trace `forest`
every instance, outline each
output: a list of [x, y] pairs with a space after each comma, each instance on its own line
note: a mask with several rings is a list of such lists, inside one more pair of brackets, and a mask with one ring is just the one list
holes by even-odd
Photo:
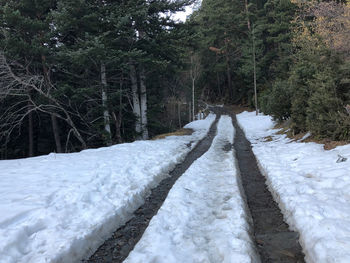
[[[280, 122], [287, 121], [294, 134], [309, 131], [315, 138], [350, 141], [350, 1], [255, 0], [202, 0], [200, 4], [193, 0], [0, 0], [0, 158], [4, 159], [36, 156], [53, 152], [72, 152], [153, 137], [158, 134], [175, 130], [195, 118], [195, 111], [200, 101], [253, 106]], [[185, 23], [174, 20], [172, 14], [194, 4], [195, 10]]]

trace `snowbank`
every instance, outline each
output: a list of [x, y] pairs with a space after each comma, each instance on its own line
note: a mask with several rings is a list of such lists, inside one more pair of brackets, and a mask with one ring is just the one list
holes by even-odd
[[259, 262], [253, 249], [252, 241], [249, 235], [249, 227], [247, 216], [245, 212], [246, 206], [241, 196], [236, 177], [237, 173], [232, 150], [224, 151], [224, 146], [233, 142], [234, 133], [231, 118], [224, 115], [220, 120], [218, 126], [218, 132], [209, 151], [193, 163], [189, 169], [181, 176], [170, 191], [165, 201], [155, 217], [153, 217], [143, 236], [124, 263], [191, 263], [218, 262], [222, 263], [235, 262], [243, 263], [248, 262]]
[[[280, 207], [287, 222], [293, 230], [297, 230], [300, 234], [300, 242], [306, 255], [306, 261], [314, 263], [335, 263], [350, 262], [350, 145], [341, 146], [326, 152], [321, 144], [293, 142], [284, 135], [275, 134], [277, 130], [271, 130], [274, 124], [269, 116], [257, 116], [253, 113], [245, 112], [237, 115], [238, 122], [245, 132], [247, 137], [251, 142], [262, 171], [266, 175], [268, 185]], [[345, 162], [337, 163], [339, 154], [349, 159]], [[265, 136], [272, 136], [273, 140], [269, 142], [264, 140]]]
[[182, 161], [186, 155], [205, 134], [215, 119], [215, 115], [210, 114], [207, 119], [189, 124], [187, 128], [192, 128], [196, 131], [190, 136], [171, 136], [161, 140], [153, 141], [140, 141], [97, 149], [86, 150], [79, 153], [65, 154], [50, 154], [46, 156], [18, 160], [0, 161], [0, 262], [10, 263], [15, 262], [75, 262], [92, 253], [112, 232], [129, 218], [134, 210], [142, 204], [150, 189], [166, 176], [168, 171], [174, 167], [176, 163]]

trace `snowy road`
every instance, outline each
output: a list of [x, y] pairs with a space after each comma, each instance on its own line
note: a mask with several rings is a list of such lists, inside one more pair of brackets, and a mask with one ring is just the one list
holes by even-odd
[[167, 198], [155, 217], [151, 221], [142, 238], [124, 263], [144, 263], [148, 262], [157, 263], [178, 263], [233, 262], [259, 262], [250, 233], [249, 218], [246, 212], [247, 207], [241, 195], [232, 147], [234, 132], [231, 118], [227, 116], [222, 116], [218, 124], [218, 132], [209, 151], [196, 161], [192, 165], [178, 180], [169, 193]]
[[[207, 150], [215, 133], [215, 115], [210, 115], [206, 120], [193, 122], [188, 127], [196, 130], [191, 136], [174, 136], [156, 141], [143, 141], [69, 154], [63, 154], [0, 162], [0, 262], [11, 263], [20, 262], [78, 262], [92, 254], [117, 228], [125, 224], [135, 210], [143, 204], [151, 189], [163, 183], [172, 169], [195, 151], [194, 146], [206, 136], [206, 146], [181, 172], [170, 185], [171, 190], [157, 214], [151, 219], [155, 212], [147, 220], [150, 224], [135, 247], [130, 245], [123, 259], [132, 250], [125, 263], [185, 263], [228, 262], [232, 263], [259, 262], [260, 258], [254, 247], [259, 246], [260, 256], [267, 251], [265, 241], [260, 239], [256, 226], [266, 227], [265, 221], [280, 229], [283, 222], [268, 217], [271, 201], [264, 202], [261, 197], [251, 201], [247, 193], [250, 212], [242, 194], [240, 177], [245, 178], [244, 187], [255, 194], [266, 192], [264, 180], [258, 182], [244, 175], [241, 156], [235, 161], [235, 153], [232, 147], [235, 132], [230, 116], [222, 116], [217, 127], [217, 133], [208, 151]], [[241, 113], [237, 118], [251, 144], [274, 198], [278, 203], [284, 218], [291, 228], [300, 234], [300, 243], [308, 263], [327, 263], [350, 262], [350, 245], [349, 166], [347, 161], [337, 163], [338, 154], [350, 159], [350, 145], [344, 146], [326, 152], [318, 144], [294, 142], [282, 135], [277, 135], [270, 117], [251, 113]], [[281, 262], [302, 262], [292, 253], [283, 249], [275, 242], [274, 252], [287, 256], [290, 260]], [[251, 203], [257, 204], [266, 214], [252, 210]], [[254, 160], [244, 157], [247, 166], [257, 162], [252, 154]], [[254, 216], [254, 233], [252, 233], [250, 213]], [[251, 151], [249, 141], [244, 151]], [[227, 109], [221, 108], [218, 115], [223, 114]], [[236, 125], [238, 131], [236, 135], [243, 134]], [[242, 171], [236, 167], [237, 160]], [[273, 139], [266, 142], [266, 136]], [[261, 222], [256, 217], [264, 217]], [[238, 154], [240, 148], [235, 145]]]

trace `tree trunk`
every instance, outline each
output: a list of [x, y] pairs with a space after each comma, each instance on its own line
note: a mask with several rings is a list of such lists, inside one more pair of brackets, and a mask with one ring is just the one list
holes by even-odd
[[130, 75], [132, 92], [133, 106], [133, 112], [136, 118], [135, 126], [135, 130], [137, 134], [138, 134], [137, 139], [140, 139], [141, 129], [141, 112], [139, 96], [137, 81], [137, 78], [135, 65], [131, 64], [130, 67]]
[[252, 29], [248, 14], [248, 0], [245, 0], [245, 6], [247, 18], [247, 25], [248, 29], [251, 34], [252, 40], [252, 53], [253, 65], [254, 91], [254, 101], [255, 105], [256, 115], [258, 115], [258, 110], [257, 93], [256, 74], [256, 62], [255, 45], [254, 26], [253, 24], [253, 29]]
[[[50, 114], [51, 118], [52, 128], [56, 146], [56, 152], [58, 153], [62, 153], [62, 148], [60, 139], [59, 128], [57, 123], [57, 119], [55, 115], [54, 114]], [[49, 90], [50, 88], [50, 77], [48, 69], [46, 65], [46, 59], [45, 55], [41, 55], [42, 64], [44, 76], [45, 84], [47, 89]]]
[[143, 67], [141, 67], [140, 76], [140, 86], [141, 110], [141, 121], [142, 137], [145, 141], [146, 140], [149, 138], [148, 130], [147, 107], [147, 93], [145, 81], [145, 72]]
[[120, 111], [117, 115], [114, 111], [113, 113], [113, 117], [115, 122], [115, 127], [116, 131], [115, 136], [117, 143], [122, 143], [121, 130], [121, 115]]
[[233, 89], [232, 84], [231, 73], [230, 64], [228, 48], [228, 40], [226, 39], [225, 38], [226, 52], [225, 51], [226, 63], [227, 75], [228, 85], [229, 93], [232, 99], [235, 99], [235, 95], [236, 95], [235, 91]]
[[194, 103], [195, 99], [194, 101], [195, 91], [195, 80], [196, 79], [192, 78], [192, 120], [195, 120], [195, 116]]
[[113, 116], [115, 120], [116, 133], [115, 135], [117, 143], [122, 143], [123, 141], [121, 133], [123, 113], [122, 97], [123, 85], [123, 71], [120, 79], [119, 92], [119, 110], [117, 114], [114, 112], [113, 111]]
[[58, 153], [63, 153], [60, 139], [59, 127], [57, 121], [57, 117], [55, 115], [51, 114], [51, 119], [53, 132], [56, 146], [56, 152]]
[[104, 119], [105, 130], [107, 134], [107, 138], [106, 143], [107, 145], [111, 145], [112, 144], [112, 140], [110, 124], [110, 115], [108, 109], [108, 100], [106, 88], [107, 88], [106, 69], [105, 65], [102, 61], [101, 63], [101, 73], [102, 93], [102, 104], [104, 111], [103, 113]]
[[178, 116], [179, 124], [179, 128], [182, 128], [181, 117], [181, 102], [178, 102]]
[[253, 60], [254, 82], [254, 97], [255, 105], [256, 115], [258, 115], [258, 107], [257, 94], [256, 71], [256, 59], [255, 48], [254, 29], [253, 27], [252, 36], [253, 53]]
[[33, 121], [33, 117], [31, 109], [29, 109], [30, 111], [28, 115], [28, 134], [29, 144], [28, 155], [29, 157], [33, 157], [34, 155], [34, 136]]

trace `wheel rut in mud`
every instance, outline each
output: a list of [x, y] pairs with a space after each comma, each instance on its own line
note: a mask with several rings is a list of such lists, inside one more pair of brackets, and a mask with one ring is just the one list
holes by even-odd
[[146, 198], [145, 203], [134, 212], [134, 216], [123, 226], [116, 230], [110, 238], [104, 242], [92, 256], [87, 260], [82, 261], [85, 263], [115, 263], [122, 262], [128, 255], [142, 236], [150, 221], [157, 212], [163, 203], [172, 187], [176, 181], [192, 164], [196, 160], [204, 154], [209, 148], [216, 134], [217, 127], [217, 123], [220, 118], [220, 110], [214, 110], [216, 114], [216, 118], [210, 128], [207, 136], [199, 142], [195, 148], [187, 155], [184, 161], [176, 165], [176, 167], [170, 172], [168, 177], [162, 181], [151, 191], [150, 195]]
[[283, 216], [277, 204], [274, 200], [265, 183], [265, 179], [260, 172], [254, 155], [252, 151], [250, 143], [246, 138], [244, 133], [237, 123], [236, 116], [231, 114], [232, 120], [236, 131], [235, 136], [234, 145], [237, 161], [241, 175], [241, 178], [249, 209], [251, 213], [254, 224], [255, 243], [263, 263], [304, 263], [304, 255], [298, 241], [298, 233], [289, 230], [287, 225], [283, 220]]

